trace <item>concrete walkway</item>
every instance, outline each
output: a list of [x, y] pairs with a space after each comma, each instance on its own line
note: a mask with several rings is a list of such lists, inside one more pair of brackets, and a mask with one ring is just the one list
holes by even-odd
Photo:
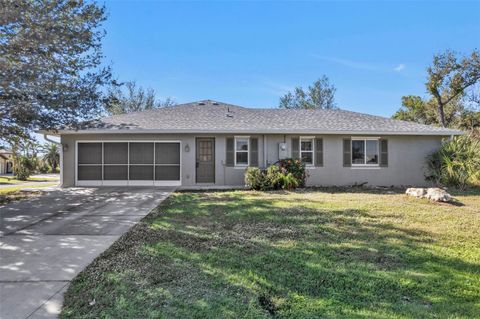
[[42, 196], [10, 203], [0, 207], [1, 217], [0, 234], [0, 319], [31, 318], [54, 318], [58, 315], [68, 283], [87, 265], [154, 208], [172, 192], [175, 188], [133, 187], [56, 189], [47, 192]]

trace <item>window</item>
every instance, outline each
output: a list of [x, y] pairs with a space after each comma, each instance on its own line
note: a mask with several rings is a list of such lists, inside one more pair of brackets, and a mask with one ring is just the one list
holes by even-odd
[[300, 157], [303, 163], [307, 165], [313, 165], [314, 161], [313, 156], [314, 158], [314, 139], [312, 138], [300, 138]]
[[379, 164], [379, 143], [378, 139], [352, 139], [352, 165], [374, 165], [374, 166]]
[[236, 137], [235, 140], [235, 166], [248, 166], [249, 164], [249, 138], [247, 137]]

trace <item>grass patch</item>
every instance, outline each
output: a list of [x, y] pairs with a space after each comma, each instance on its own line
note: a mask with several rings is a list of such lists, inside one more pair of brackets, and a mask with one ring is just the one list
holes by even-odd
[[477, 191], [456, 197], [462, 205], [435, 204], [390, 191], [375, 191], [324, 189], [296, 192], [251, 192], [247, 191], [175, 193], [76, 277], [67, 291], [61, 317], [66, 318], [391, 318], [475, 318], [480, 312], [480, 195]]
[[25, 181], [18, 180], [11, 176], [0, 176], [0, 185], [13, 185], [25, 183], [34, 182], [48, 182], [59, 181], [59, 178], [53, 177], [30, 177]]
[[35, 185], [30, 185], [24, 186], [20, 185], [8, 187], [4, 187], [0, 188], [0, 204], [4, 204], [11, 201], [23, 199], [38, 195], [42, 192], [28, 191], [30, 192], [22, 192], [22, 190], [27, 189], [32, 189], [56, 186], [56, 183], [51, 183], [47, 184]]

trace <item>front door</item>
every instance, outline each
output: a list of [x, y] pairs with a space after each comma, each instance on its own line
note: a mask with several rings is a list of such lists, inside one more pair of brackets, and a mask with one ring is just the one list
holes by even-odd
[[215, 138], [197, 138], [196, 143], [196, 183], [215, 183]]

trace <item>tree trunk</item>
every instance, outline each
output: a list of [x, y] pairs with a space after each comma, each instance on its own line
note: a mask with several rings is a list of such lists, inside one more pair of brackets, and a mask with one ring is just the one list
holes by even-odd
[[444, 127], [445, 129], [446, 125], [444, 109], [444, 106], [442, 102], [440, 101], [438, 101], [438, 109], [440, 122], [443, 128]]

